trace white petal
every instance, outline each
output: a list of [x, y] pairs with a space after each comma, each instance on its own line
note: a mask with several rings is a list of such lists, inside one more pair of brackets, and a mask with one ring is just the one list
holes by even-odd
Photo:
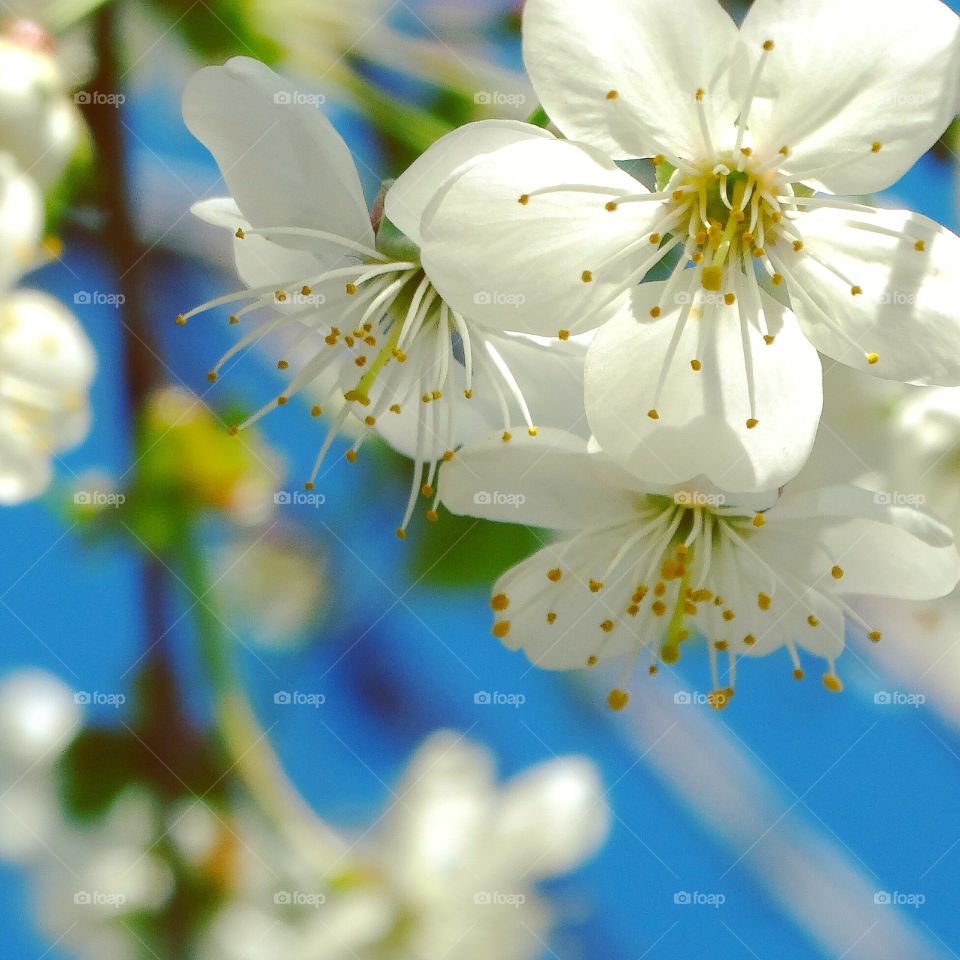
[[[960, 561], [950, 529], [923, 511], [892, 504], [888, 494], [872, 492], [854, 487], [831, 487], [786, 497], [768, 513], [768, 523], [789, 526], [806, 536], [815, 538], [844, 574], [834, 582], [838, 592], [930, 600], [950, 592], [960, 578]], [[825, 568], [820, 574], [826, 583], [833, 579]]]
[[785, 144], [792, 152], [783, 169], [792, 176], [836, 193], [871, 193], [891, 185], [936, 141], [955, 114], [960, 72], [960, 20], [941, 0], [920, 0], [906, 4], [896, 0], [755, 0], [741, 30], [748, 48], [758, 51], [767, 39], [776, 42], [763, 73], [763, 91], [770, 98], [755, 101], [748, 121], [756, 149], [774, 154]]
[[13, 505], [21, 503], [40, 495], [49, 484], [52, 474], [49, 452], [38, 446], [35, 438], [21, 418], [6, 410], [0, 409], [0, 505]]
[[536, 878], [565, 873], [575, 868], [597, 849], [609, 832], [610, 816], [596, 768], [588, 759], [579, 757], [564, 757], [539, 765], [519, 775], [510, 782], [497, 810], [493, 836], [490, 841], [491, 851], [505, 870], [519, 876]]
[[[822, 209], [797, 216], [805, 247], [798, 253], [788, 246], [779, 256], [792, 306], [806, 334], [820, 351], [849, 365], [882, 378], [927, 384], [960, 385], [960, 288], [955, 267], [960, 260], [960, 238], [927, 218], [909, 211], [878, 210], [868, 215]], [[879, 355], [876, 363], [867, 363], [868, 354]], [[852, 286], [860, 287], [862, 294], [852, 295]]]
[[[189, 82], [183, 96], [183, 115], [188, 128], [213, 153], [232, 196], [249, 221], [259, 227], [299, 226], [332, 232], [369, 245], [373, 243], [373, 233], [353, 159], [344, 141], [321, 112], [299, 100], [295, 86], [255, 60], [237, 57], [220, 67], [203, 67]], [[342, 251], [315, 240], [310, 248], [339, 257]], [[299, 246], [295, 240], [284, 245]]]
[[6, 291], [34, 262], [42, 232], [44, 214], [42, 196], [34, 181], [19, 172], [9, 155], [0, 153], [0, 291]]
[[523, 18], [524, 60], [545, 111], [568, 138], [590, 143], [616, 159], [651, 156], [662, 151], [688, 158], [704, 153], [695, 97], [698, 88], [707, 92], [702, 102], [714, 132], [733, 121], [737, 111], [729, 99], [726, 69], [738, 39], [735, 24], [715, 0], [562, 0], [528, 0]]
[[[774, 489], [798, 472], [812, 447], [822, 402], [820, 363], [816, 353], [801, 333], [794, 316], [771, 298], [761, 294], [768, 330], [776, 339], [768, 346], [755, 323], [748, 326], [751, 361], [756, 392], [755, 409], [750, 406], [740, 316], [742, 300], [730, 307], [721, 301], [698, 317], [693, 307], [671, 358], [670, 347], [684, 304], [674, 305], [655, 321], [648, 313], [662, 298], [664, 283], [641, 284], [629, 304], [597, 333], [588, 353], [585, 380], [588, 417], [596, 439], [607, 453], [637, 476], [656, 484], [678, 483], [704, 475], [723, 490], [754, 491]], [[750, 430], [745, 424], [753, 417], [760, 422]], [[656, 399], [660, 376], [665, 376], [664, 386]], [[696, 372], [691, 364], [696, 359], [702, 367]], [[655, 409], [659, 420], [647, 415]]]
[[[566, 141], [539, 138], [501, 148], [452, 176], [427, 209], [423, 224], [423, 263], [434, 284], [451, 305], [472, 320], [496, 328], [555, 337], [560, 329], [588, 330], [596, 326], [629, 283], [639, 263], [655, 249], [646, 240], [662, 206], [657, 202], [625, 203], [612, 213], [604, 208], [615, 197], [648, 192], [643, 186], [595, 151]], [[632, 242], [637, 253], [618, 256]], [[581, 190], [563, 190], [564, 185], [581, 185]]]
[[528, 139], [551, 138], [549, 132], [530, 124], [506, 120], [489, 120], [467, 124], [442, 137], [412, 164], [390, 187], [385, 198], [385, 214], [403, 233], [417, 244], [421, 244], [420, 223], [426, 207], [444, 181], [463, 165], [503, 146]]
[[507, 444], [496, 437], [464, 448], [440, 471], [440, 493], [443, 503], [454, 513], [494, 520], [565, 530], [607, 525], [633, 515], [637, 496], [632, 478], [620, 472], [601, 454], [587, 454], [587, 445], [582, 439], [556, 430], [543, 430], [535, 437], [517, 435]]
[[596, 662], [622, 659], [643, 643], [656, 644], [658, 636], [637, 636], [634, 619], [627, 614], [637, 584], [629, 564], [621, 564], [608, 576], [606, 571], [629, 535], [628, 527], [582, 535], [568, 551], [564, 540], [550, 544], [504, 574], [494, 585], [493, 595], [498, 606], [493, 632], [509, 650], [523, 650], [531, 662], [544, 669], [555, 670], [582, 669]]

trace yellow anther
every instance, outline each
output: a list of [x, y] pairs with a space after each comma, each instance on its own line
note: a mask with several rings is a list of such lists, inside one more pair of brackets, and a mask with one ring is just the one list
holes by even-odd
[[518, 199], [518, 203], [521, 205], [528, 205], [530, 198], [529, 194], [522, 194]]
[[208, 381], [212, 383], [216, 381], [218, 377], [217, 373], [212, 370], [208, 372], [207, 377]]
[[319, 406], [312, 406], [309, 414], [313, 417], [319, 417], [322, 413], [322, 408]]
[[552, 611], [547, 613], [546, 618], [548, 624], [553, 624], [557, 618], [557, 614]]
[[728, 622], [732, 621], [735, 617], [735, 613], [729, 609], [723, 611], [722, 616], [724, 620]]
[[609, 100], [614, 100], [618, 98], [619, 94], [617, 90], [614, 89], [607, 92], [606, 99]]
[[352, 296], [356, 294], [357, 290], [357, 285], [351, 282], [345, 283], [345, 291], [348, 295]]
[[428, 483], [424, 483], [421, 488], [421, 492], [423, 496], [428, 498], [433, 496], [434, 490], [431, 484]]
[[658, 672], [658, 668], [656, 664], [650, 664], [648, 667], [648, 675], [653, 676]]
[[718, 651], [722, 652], [727, 650], [728, 646], [727, 641], [723, 640], [716, 640], [713, 644], [714, 648]]
[[652, 162], [654, 166], [659, 166], [665, 163], [665, 157], [661, 154], [657, 154], [652, 158]]
[[369, 415], [364, 418], [364, 422], [367, 426], [372, 427], [376, 424], [376, 419], [373, 415]]
[[308, 285], [303, 285], [300, 292], [302, 296], [310, 296], [312, 293], [312, 288]]
[[406, 530], [402, 528], [398, 528], [395, 532], [398, 539], [406, 539], [407, 535]]
[[868, 638], [873, 642], [879, 642], [882, 636], [880, 631], [873, 630], [868, 633]]
[[879, 355], [875, 353], [868, 353], [866, 356], [867, 363], [871, 365], [875, 365], [879, 360]]
[[871, 152], [876, 153], [880, 152], [882, 148], [882, 143], [878, 141], [874, 141], [871, 145]]
[[698, 372], [702, 369], [702, 365], [701, 361], [697, 359], [690, 360], [690, 365], [693, 371]]
[[506, 594], [500, 593], [493, 596], [490, 601], [492, 609], [496, 611], [504, 611], [509, 605], [509, 599]]
[[367, 361], [367, 356], [359, 356], [355, 358], [354, 362], [357, 367], [362, 367], [366, 365]]
[[649, 314], [651, 318], [656, 319], [661, 316], [661, 309], [659, 306], [655, 306], [649, 310]]
[[234, 315], [230, 315], [227, 322], [231, 325], [235, 325], [239, 323], [239, 318]]
[[705, 90], [702, 88], [698, 88], [695, 93], [695, 98], [697, 102], [702, 102], [705, 96]]
[[176, 324], [182, 326], [186, 324], [186, 318], [182, 315], [177, 315], [176, 320]]
[[786, 144], [779, 149], [778, 153], [784, 157], [788, 157], [790, 153], [790, 149]]
[[439, 515], [436, 511], [431, 509], [426, 512], [425, 516], [428, 522], [437, 522], [439, 519]]
[[562, 572], [560, 568], [553, 568], [547, 572], [547, 577], [550, 581], [554, 582], [558, 582], [562, 576]]
[[232, 436], [238, 436], [240, 431], [239, 425], [234, 425], [229, 428], [229, 434]]
[[920, 252], [924, 252], [926, 248], [925, 241], [921, 240], [917, 240], [914, 245], [915, 251]]
[[277, 364], [278, 369], [283, 370], [288, 369], [289, 365], [288, 360], [280, 359]]
[[749, 147], [743, 147], [740, 151], [743, 156], [748, 158], [752, 156], [753, 150]]
[[588, 585], [591, 592], [595, 593], [600, 591], [603, 587], [603, 582], [595, 580], [591, 578]]
[[707, 701], [712, 708], [719, 711], [725, 709], [729, 702], [733, 694], [732, 688], [725, 688], [712, 691], [708, 694]]
[[662, 240], [662, 235], [658, 233], [654, 233], [649, 236], [649, 242], [653, 245], [659, 245]]
[[767, 52], [771, 51], [775, 48], [775, 44], [773, 40], [767, 39], [769, 40], [764, 41], [763, 46], [763, 50]]
[[401, 414], [401, 408], [399, 404], [394, 404], [390, 406], [389, 411], [395, 414]]
[[746, 420], [745, 425], [747, 429], [754, 429], [758, 425], [759, 421], [755, 418], [750, 418]]
[[843, 691], [843, 685], [840, 679], [835, 674], [827, 673], [823, 675], [822, 680], [823, 684], [827, 690], [833, 693], [838, 693]]
[[760, 247], [755, 247], [752, 254], [754, 258], [759, 259], [763, 258], [766, 254], [764, 248]]
[[598, 661], [598, 657], [591, 655], [586, 661], [588, 666], [595, 666]]
[[581, 273], [581, 279], [583, 283], [589, 283], [593, 281], [593, 276], [592, 271], [586, 270]]
[[473, 393], [472, 389], [468, 389], [464, 391], [464, 395], [465, 399], [469, 400], [473, 398]]
[[782, 285], [784, 279], [782, 275], [778, 273], [774, 273], [770, 281], [776, 286]]
[[358, 460], [358, 455], [355, 450], [351, 449], [346, 452], [345, 456], [346, 460], [350, 463], [354, 463]]
[[614, 201], [610, 201], [605, 204], [605, 209], [610, 212], [615, 212], [618, 208], [618, 204]]
[[527, 432], [530, 437], [536, 437], [538, 434], [538, 428], [532, 425], [528, 428]]
[[600, 628], [605, 632], [609, 633], [613, 631], [614, 627], [614, 623], [611, 619], [607, 619], [600, 624]]
[[658, 617], [662, 617], [666, 612], [666, 606], [662, 601], [658, 600], [653, 603], [651, 608], [653, 613]]
[[763, 338], [766, 345], [772, 345], [775, 341], [775, 336], [771, 335], [764, 335]]
[[758, 605], [761, 610], [768, 611], [771, 606], [771, 597], [765, 593], [761, 592], [758, 595]]
[[854, 296], [862, 295], [863, 291], [861, 287], [857, 285], [851, 286], [851, 294]]
[[276, 402], [278, 406], [286, 405], [288, 401], [288, 397], [282, 395], [278, 396]]
[[629, 701], [629, 695], [626, 691], [619, 689], [612, 689], [609, 693], [607, 699], [607, 703], [610, 709], [616, 712], [620, 711], [625, 708]]
[[568, 340], [570, 335], [569, 331], [565, 329], [559, 330], [557, 335], [559, 340], [564, 341]]
[[654, 588], [654, 595], [659, 598], [664, 596], [666, 592], [666, 585], [661, 581], [656, 584]]
[[505, 637], [509, 633], [511, 625], [510, 620], [504, 620], [500, 621], [497, 621], [493, 626], [491, 631], [494, 636], [501, 639]]
[[743, 643], [748, 646], [753, 646], [756, 642], [756, 638], [751, 634], [746, 634], [743, 639]]
[[716, 266], [703, 267], [701, 274], [701, 282], [703, 289], [712, 292], [718, 292], [722, 289], [723, 281], [723, 271], [722, 267]]
[[659, 412], [655, 409], [650, 409], [647, 414], [648, 418], [655, 420], [659, 420]]
[[805, 675], [803, 670], [799, 668], [795, 668], [793, 671], [793, 678], [798, 681], [803, 680]]
[[819, 625], [821, 621], [814, 615], [812, 614], [807, 617], [807, 622], [811, 627], [815, 627]]
[[800, 252], [804, 247], [804, 242], [800, 240], [796, 240], [792, 242], [792, 247], [795, 252]]
[[678, 662], [680, 658], [680, 651], [679, 646], [673, 645], [665, 645], [661, 647], [660, 653], [660, 657], [663, 662], [669, 664], [674, 664]]
[[245, 238], [245, 234], [242, 228], [238, 228], [235, 232], [235, 237], [241, 240]]
[[725, 304], [729, 306], [733, 305], [736, 301], [736, 297], [734, 293], [726, 293], [724, 296], [724, 300]]
[[842, 578], [844, 574], [844, 570], [838, 565], [834, 565], [831, 570], [831, 574], [834, 579], [838, 580]]
[[279, 302], [285, 302], [287, 299], [287, 295], [283, 290], [278, 290], [275, 294], [275, 299]]
[[508, 431], [504, 431], [501, 436], [502, 442], [506, 443], [512, 440], [512, 434]]
[[434, 390], [431, 394], [433, 400], [436, 401], [442, 399], [442, 392], [438, 390]]

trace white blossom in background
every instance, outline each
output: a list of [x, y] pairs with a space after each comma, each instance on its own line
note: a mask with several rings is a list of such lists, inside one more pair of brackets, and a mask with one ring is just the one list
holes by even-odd
[[[499, 424], [507, 442], [512, 421], [523, 421], [528, 432], [536, 433], [538, 422], [583, 426], [582, 380], [583, 342], [525, 337], [513, 291], [493, 288], [477, 290], [477, 303], [498, 303], [500, 310], [476, 324], [471, 309], [451, 310], [437, 292], [419, 254], [421, 216], [438, 183], [453, 171], [500, 144], [549, 136], [536, 128], [506, 120], [468, 125], [440, 140], [386, 190], [383, 209], [368, 213], [354, 162], [344, 141], [315, 106], [296, 100], [290, 84], [256, 61], [237, 57], [222, 67], [205, 68], [195, 75], [184, 94], [184, 116], [190, 130], [214, 153], [232, 197], [201, 202], [193, 210], [201, 218], [234, 231], [238, 273], [249, 288], [220, 297], [178, 316], [180, 324], [211, 308], [248, 301], [230, 317], [233, 323], [264, 307], [275, 313], [243, 337], [214, 366], [209, 377], [214, 381], [237, 352], [276, 330], [293, 331], [276, 366], [293, 374], [288, 387], [240, 426], [244, 427], [332, 373], [337, 384], [331, 404], [347, 400], [329, 428], [306, 488], [312, 489], [334, 437], [352, 412], [365, 427], [347, 457], [352, 460], [367, 434], [374, 430], [415, 463], [409, 501], [398, 534], [403, 536], [419, 496], [433, 497], [436, 469], [462, 442]], [[311, 406], [311, 415], [320, 416], [331, 402]]]
[[[797, 680], [804, 676], [798, 648], [827, 661], [823, 682], [833, 692], [842, 688], [833, 663], [844, 647], [845, 614], [876, 642], [882, 633], [857, 615], [847, 598], [862, 594], [922, 600], [950, 593], [960, 577], [960, 561], [950, 529], [920, 510], [891, 504], [867, 490], [847, 485], [794, 493], [790, 490], [737, 498], [698, 484], [660, 489], [626, 472], [594, 444], [551, 431], [537, 444], [520, 440], [508, 449], [489, 441], [463, 450], [441, 471], [441, 501], [455, 513], [557, 529], [565, 535], [506, 573], [493, 588], [494, 634], [512, 649], [523, 649], [534, 664], [550, 669], [579, 669], [612, 659], [625, 661], [622, 684], [611, 691], [608, 704], [615, 710], [626, 706], [628, 683], [638, 656], [646, 656], [651, 673], [678, 660], [682, 649], [705, 640], [710, 658], [715, 706], [724, 706], [734, 690], [736, 659], [788, 650]], [[720, 657], [727, 667], [721, 683]]]
[[[841, 196], [876, 192], [892, 184], [934, 143], [955, 114], [960, 76], [960, 19], [939, 0], [906, 5], [890, 0], [755, 0], [740, 30], [715, 0], [597, 0], [528, 0], [524, 17], [524, 59], [541, 103], [567, 139], [532, 138], [503, 146], [450, 178], [425, 213], [423, 259], [441, 294], [456, 309], [470, 301], [478, 281], [527, 294], [520, 312], [538, 332], [587, 329], [614, 317], [595, 339], [586, 364], [587, 411], [593, 432], [609, 453], [655, 482], [679, 482], [689, 475], [691, 455], [711, 481], [728, 488], [759, 490], [776, 487], [799, 470], [812, 445], [820, 409], [820, 366], [816, 351], [882, 378], [940, 384], [960, 383], [960, 323], [954, 265], [960, 255], [960, 238], [917, 213], [877, 209]], [[661, 181], [654, 193], [616, 165], [627, 158], [653, 158]], [[676, 260], [668, 283], [632, 289], [668, 253]]]
[[573, 870], [594, 853], [609, 831], [609, 815], [596, 771], [585, 758], [568, 757], [542, 763], [498, 787], [490, 752], [449, 731], [434, 734], [413, 756], [383, 820], [353, 850], [352, 862], [335, 865], [326, 879], [305, 873], [278, 857], [262, 858], [263, 851], [252, 847], [241, 857], [245, 870], [235, 878], [239, 895], [213, 921], [211, 932], [199, 956], [204, 960], [268, 960], [277, 956], [298, 960], [323, 957], [365, 960], [430, 960], [451, 955], [463, 960], [530, 960], [541, 955], [555, 919], [535, 887], [540, 880]]
[[87, 435], [90, 419], [88, 391], [95, 369], [94, 351], [74, 315], [58, 301], [37, 290], [17, 290], [0, 297], [0, 505], [16, 504], [41, 494], [50, 482], [54, 455], [79, 443]]
[[51, 188], [63, 173], [70, 159], [80, 144], [83, 133], [83, 121], [70, 89], [76, 82], [76, 77], [69, 74], [54, 50], [54, 42], [41, 28], [27, 21], [14, 21], [7, 24], [0, 36], [0, 147], [14, 156], [21, 169], [43, 189]]

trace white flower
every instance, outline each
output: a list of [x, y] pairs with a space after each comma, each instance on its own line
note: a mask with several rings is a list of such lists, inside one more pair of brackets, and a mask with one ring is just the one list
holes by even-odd
[[41, 494], [50, 481], [52, 456], [79, 443], [87, 433], [90, 417], [87, 392], [95, 369], [95, 353], [74, 315], [56, 300], [36, 290], [17, 290], [0, 299], [0, 504], [15, 504]]
[[[875, 192], [892, 184], [934, 143], [956, 111], [960, 68], [960, 20], [939, 0], [904, 5], [895, 0], [755, 0], [740, 30], [715, 0], [528, 0], [524, 23], [524, 60], [545, 109], [568, 140], [529, 139], [505, 146], [458, 173], [442, 187], [424, 219], [424, 263], [449, 304], [462, 307], [480, 278], [527, 294], [521, 312], [531, 331], [584, 330], [619, 312], [593, 343], [587, 365], [587, 408], [593, 431], [608, 452], [657, 482], [681, 482], [685, 463], [664, 456], [661, 434], [700, 452], [701, 470], [722, 486], [755, 490], [776, 487], [799, 469], [811, 446], [821, 403], [817, 351], [890, 380], [960, 384], [960, 320], [955, 265], [960, 255], [960, 239], [927, 218], [907, 211], [879, 210], [833, 196]], [[669, 254], [676, 259], [669, 281], [624, 301], [623, 295]], [[614, 162], [651, 156], [661, 182], [653, 193]]]
[[[416, 461], [407, 513], [397, 533], [403, 535], [419, 495], [432, 496], [437, 464], [466, 439], [500, 422], [507, 440], [511, 421], [520, 418], [536, 433], [526, 396], [529, 392], [534, 415], [560, 423], [582, 421], [582, 344], [539, 341], [509, 333], [517, 312], [514, 291], [489, 288], [477, 300], [499, 305], [498, 317], [475, 323], [469, 310], [453, 310], [440, 298], [419, 258], [421, 213], [440, 180], [487, 149], [520, 140], [541, 139], [542, 131], [509, 121], [466, 126], [439, 141], [387, 190], [384, 211], [377, 210], [373, 227], [349, 149], [322, 114], [297, 98], [290, 84], [256, 61], [237, 57], [224, 66], [199, 71], [184, 94], [184, 115], [189, 128], [214, 153], [233, 198], [201, 202], [193, 210], [203, 219], [236, 231], [237, 269], [249, 289], [213, 300], [178, 317], [181, 323], [205, 309], [246, 300], [248, 304], [231, 317], [231, 322], [268, 305], [280, 311], [238, 342], [210, 371], [212, 380], [239, 351], [279, 327], [296, 331], [278, 368], [296, 368], [288, 389], [241, 425], [247, 425], [333, 371], [348, 403], [333, 421], [307, 485], [310, 490], [335, 435], [352, 410], [366, 427], [348, 457], [352, 459], [367, 433], [374, 428], [393, 446]], [[311, 409], [318, 417], [326, 404]]]
[[68, 82], [42, 31], [31, 24], [14, 23], [0, 39], [0, 147], [14, 156], [22, 170], [44, 188], [50, 188], [62, 174], [79, 143], [83, 124], [79, 110], [68, 93]]
[[[936, 598], [952, 590], [960, 576], [960, 560], [949, 529], [923, 512], [887, 503], [869, 491], [850, 486], [729, 500], [719, 491], [693, 486], [658, 490], [628, 474], [595, 447], [551, 430], [536, 447], [519, 441], [508, 449], [485, 443], [463, 450], [441, 475], [441, 500], [456, 513], [564, 530], [567, 538], [547, 546], [505, 574], [494, 587], [495, 635], [545, 669], [578, 669], [612, 658], [626, 658], [625, 678], [630, 675], [637, 657], [646, 651], [652, 674], [660, 661], [672, 664], [697, 637], [707, 640], [717, 706], [723, 706], [733, 691], [737, 657], [762, 655], [786, 647], [798, 678], [803, 676], [798, 647], [827, 660], [824, 682], [831, 691], [842, 688], [833, 664], [844, 645], [844, 613], [863, 625], [872, 640], [881, 635], [852, 612], [845, 595], [862, 594], [918, 599]], [[627, 702], [626, 682], [610, 694], [609, 704], [617, 710]], [[717, 654], [722, 654], [728, 668], [722, 686]]]
[[296, 851], [273, 850], [262, 826], [239, 817], [232, 825], [243, 842], [237, 844], [230, 878], [231, 900], [216, 914], [197, 954], [204, 960], [248, 960], [281, 956], [294, 960], [314, 960], [319, 957], [352, 960], [430, 960], [455, 956], [460, 960], [531, 960], [540, 956], [554, 918], [537, 889], [539, 881], [572, 871], [593, 854], [608, 835], [610, 817], [596, 769], [586, 758], [565, 757], [539, 764], [501, 786], [496, 781], [492, 753], [452, 732], [442, 731], [431, 736], [410, 759], [386, 813], [323, 876]]

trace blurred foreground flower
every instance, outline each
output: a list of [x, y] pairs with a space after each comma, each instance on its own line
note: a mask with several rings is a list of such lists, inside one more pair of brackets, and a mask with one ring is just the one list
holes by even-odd
[[431, 737], [415, 754], [372, 841], [361, 839], [327, 877], [312, 876], [292, 864], [284, 877], [285, 861], [271, 856], [269, 871], [252, 857], [242, 857], [246, 869], [235, 877], [237, 899], [225, 906], [215, 921], [200, 957], [204, 960], [311, 960], [316, 957], [367, 960], [433, 960], [450, 955], [462, 960], [529, 960], [541, 954], [553, 917], [534, 887], [538, 880], [573, 870], [596, 850], [609, 830], [609, 816], [595, 770], [586, 759], [564, 758], [539, 765], [498, 789], [490, 753], [449, 731]]
[[38, 919], [46, 934], [82, 960], [133, 960], [144, 955], [183, 955], [205, 960], [347, 960], [428, 960], [455, 955], [462, 960], [530, 960], [540, 954], [554, 918], [536, 889], [537, 881], [575, 869], [597, 849], [609, 830], [609, 815], [596, 771], [587, 760], [570, 756], [544, 763], [498, 787], [490, 752], [449, 731], [435, 734], [414, 755], [384, 817], [350, 844], [349, 837], [321, 858], [276, 830], [230, 790], [215, 755], [198, 740], [190, 753], [158, 757], [155, 734], [180, 736], [169, 717], [152, 733], [137, 720], [138, 729], [88, 728], [78, 735], [80, 697], [45, 673], [27, 670], [0, 684], [2, 791], [0, 795], [0, 854], [29, 869]]

